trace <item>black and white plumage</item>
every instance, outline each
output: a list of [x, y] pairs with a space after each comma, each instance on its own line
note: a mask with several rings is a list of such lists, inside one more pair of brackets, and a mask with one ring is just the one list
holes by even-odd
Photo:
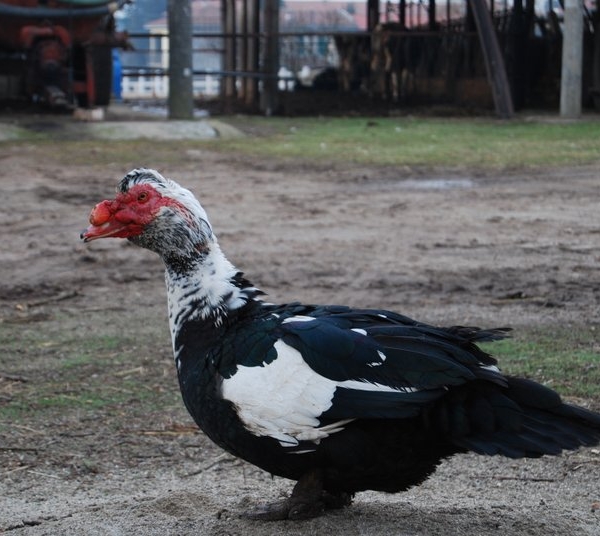
[[81, 236], [86, 241], [107, 237], [121, 237], [159, 254], [165, 263], [170, 325], [176, 366], [184, 403], [201, 429], [219, 446], [273, 474], [299, 481], [289, 499], [254, 512], [255, 516], [270, 519], [312, 517], [328, 507], [346, 506], [355, 492], [368, 489], [392, 492], [404, 490], [428, 477], [444, 457], [466, 451], [517, 458], [556, 453], [600, 442], [600, 415], [562, 402], [554, 391], [528, 380], [504, 376], [493, 358], [476, 345], [504, 337], [505, 331], [464, 327], [436, 328], [388, 311], [298, 304], [274, 305], [261, 301], [261, 293], [224, 257], [202, 207], [190, 192], [150, 169], [136, 169], [120, 181], [115, 199], [97, 204], [90, 217], [90, 226]]

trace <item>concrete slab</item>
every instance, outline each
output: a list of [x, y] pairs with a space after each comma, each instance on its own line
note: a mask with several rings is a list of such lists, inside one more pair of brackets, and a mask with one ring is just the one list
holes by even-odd
[[208, 140], [220, 138], [224, 139], [242, 137], [243, 133], [234, 127], [224, 122], [206, 117], [186, 121], [178, 120], [169, 120], [164, 117], [151, 116], [147, 113], [137, 111], [130, 109], [109, 107], [104, 115], [105, 120], [91, 119], [86, 115], [77, 114], [69, 115], [36, 114], [32, 115], [25, 114], [4, 118], [0, 115], [0, 141], [35, 138], [40, 139], [46, 138], [72, 140], [126, 140], [145, 139], [168, 140]]
[[214, 139], [218, 137], [217, 130], [206, 120], [194, 121], [164, 121], [106, 121], [102, 122], [73, 124], [72, 128], [81, 132], [82, 135], [93, 139], [114, 140], [151, 139], [164, 140], [207, 139]]

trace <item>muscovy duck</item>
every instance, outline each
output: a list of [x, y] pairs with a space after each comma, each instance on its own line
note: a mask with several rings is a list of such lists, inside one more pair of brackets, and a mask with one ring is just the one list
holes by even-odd
[[192, 193], [152, 169], [131, 170], [118, 184], [116, 198], [98, 203], [90, 214], [90, 225], [81, 235], [85, 242], [108, 237], [125, 238], [160, 255], [166, 267], [168, 311], [175, 362], [184, 403], [199, 427], [219, 446], [268, 472], [297, 481], [288, 499], [251, 510], [250, 517], [266, 519], [308, 518], [349, 504], [354, 494], [362, 490], [401, 491], [424, 481], [444, 458], [465, 451], [516, 458], [558, 454], [563, 450], [600, 442], [600, 414], [562, 402], [557, 393], [530, 380], [502, 375], [494, 358], [477, 346], [478, 342], [501, 339], [507, 330], [469, 327], [437, 328], [389, 311], [299, 304], [275, 305], [262, 301], [260, 292], [223, 255], [206, 214]]

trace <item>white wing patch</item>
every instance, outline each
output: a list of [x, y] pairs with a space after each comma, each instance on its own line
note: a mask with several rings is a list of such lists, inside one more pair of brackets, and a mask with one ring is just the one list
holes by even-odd
[[500, 373], [501, 372], [500, 370], [497, 366], [493, 365], [487, 365], [479, 364], [479, 366], [481, 369], [488, 370], [494, 372]]
[[283, 319], [282, 324], [298, 322], [307, 322], [313, 321], [317, 320], [313, 317], [306, 316], [302, 315], [298, 315]]
[[310, 368], [298, 351], [279, 339], [274, 346], [278, 356], [270, 364], [248, 367], [239, 365], [233, 377], [222, 380], [222, 396], [235, 404], [238, 415], [248, 430], [256, 435], [271, 437], [278, 440], [283, 447], [296, 447], [300, 441], [310, 441], [318, 444], [320, 440], [343, 429], [345, 425], [355, 419], [344, 419], [325, 426], [319, 426], [319, 417], [331, 407], [335, 391], [339, 387], [357, 390], [411, 393], [419, 390], [411, 387], [395, 388], [380, 384], [355, 380], [335, 381], [322, 376]]
[[284, 446], [296, 446], [302, 439], [317, 443], [321, 439], [340, 430], [349, 421], [341, 421], [319, 428], [318, 416], [330, 408], [336, 387], [336, 383], [314, 372], [305, 362], [298, 351], [279, 340], [274, 345], [277, 352], [277, 358], [267, 365], [250, 367], [239, 366], [235, 375], [222, 381], [222, 397], [235, 403], [240, 418], [251, 432], [257, 435], [267, 435], [276, 439]]
[[[358, 380], [344, 380], [346, 381], [336, 382], [337, 386], [344, 388], [363, 391], [391, 392], [402, 393], [411, 393], [418, 392], [420, 389], [412, 387], [393, 387], [377, 383], [365, 382]], [[374, 364], [367, 364], [372, 366]]]

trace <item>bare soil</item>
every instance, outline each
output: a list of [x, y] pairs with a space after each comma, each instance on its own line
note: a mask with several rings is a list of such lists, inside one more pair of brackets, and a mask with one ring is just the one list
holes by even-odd
[[[600, 450], [587, 448], [558, 457], [519, 461], [464, 455], [448, 460], [426, 484], [402, 494], [360, 493], [351, 507], [310, 521], [259, 523], [240, 518], [240, 512], [258, 503], [275, 500], [291, 490], [291, 482], [271, 476], [222, 452], [194, 427], [180, 400], [171, 358], [161, 264], [152, 254], [113, 239], [84, 245], [77, 239], [95, 202], [111, 197], [117, 180], [134, 165], [153, 166], [192, 189], [201, 198], [227, 256], [276, 302], [296, 300], [389, 308], [432, 323], [554, 330], [600, 326], [600, 164], [596, 167], [494, 173], [460, 169], [394, 169], [273, 162], [210, 151], [201, 144], [168, 145], [146, 140], [123, 157], [124, 145], [6, 142], [0, 145], [0, 264], [0, 334], [0, 532], [28, 535], [182, 534], [477, 535], [600, 535]], [[577, 401], [599, 409], [599, 400]]]

